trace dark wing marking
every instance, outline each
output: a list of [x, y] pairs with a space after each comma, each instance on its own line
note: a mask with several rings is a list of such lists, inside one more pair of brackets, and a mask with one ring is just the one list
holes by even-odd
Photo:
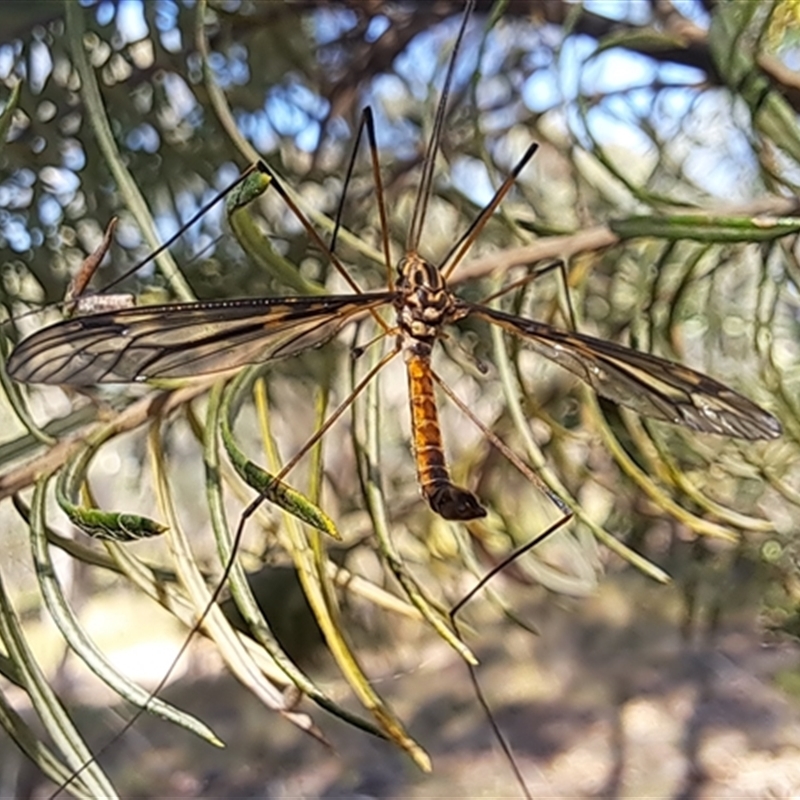
[[381, 292], [360, 295], [247, 299], [150, 306], [75, 317], [38, 331], [18, 345], [9, 358], [7, 369], [12, 378], [21, 382], [87, 386], [102, 382], [130, 382], [162, 378], [179, 378], [223, 371], [292, 355], [328, 341], [348, 321], [393, 300], [394, 293]]
[[499, 325], [522, 339], [524, 345], [568, 370], [590, 385], [597, 393], [646, 416], [685, 426], [694, 430], [750, 439], [773, 439], [781, 434], [781, 427], [777, 419], [735, 391], [705, 375], [675, 363], [610, 342], [585, 335], [558, 330], [548, 325], [508, 314], [486, 307], [459, 300], [457, 309]]

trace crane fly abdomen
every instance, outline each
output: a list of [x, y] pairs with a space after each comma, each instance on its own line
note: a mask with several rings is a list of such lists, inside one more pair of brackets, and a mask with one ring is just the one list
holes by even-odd
[[447, 520], [466, 521], [486, 516], [486, 512], [473, 493], [452, 483], [445, 460], [429, 358], [409, 348], [406, 352], [406, 361], [411, 409], [412, 433], [416, 466], [421, 493], [435, 512]]
[[474, 494], [452, 483], [446, 463], [435, 396], [430, 359], [433, 346], [444, 324], [461, 318], [464, 314], [457, 311], [453, 298], [439, 269], [410, 249], [398, 266], [398, 295], [395, 301], [399, 327], [402, 333], [400, 338], [405, 354], [411, 409], [412, 437], [419, 485], [422, 494], [434, 512], [448, 520], [466, 521], [486, 516], [486, 512]]

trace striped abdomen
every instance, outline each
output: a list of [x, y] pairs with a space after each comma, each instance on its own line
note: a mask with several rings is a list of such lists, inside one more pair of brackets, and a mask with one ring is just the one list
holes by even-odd
[[433, 510], [445, 519], [465, 521], [485, 516], [486, 512], [474, 494], [453, 484], [446, 465], [430, 366], [429, 357], [406, 351], [406, 355], [412, 423], [412, 433], [417, 471], [421, 492]]

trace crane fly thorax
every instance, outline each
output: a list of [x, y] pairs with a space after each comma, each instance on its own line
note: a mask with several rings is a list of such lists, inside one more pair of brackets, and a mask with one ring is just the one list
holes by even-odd
[[404, 335], [406, 347], [416, 347], [420, 345], [429, 350], [438, 336], [442, 326], [453, 319], [455, 307], [454, 300], [438, 268], [413, 252], [402, 258], [398, 265], [398, 298], [396, 305], [399, 327]]

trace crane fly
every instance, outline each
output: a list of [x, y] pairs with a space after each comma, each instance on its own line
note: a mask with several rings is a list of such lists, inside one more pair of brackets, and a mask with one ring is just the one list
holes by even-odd
[[[9, 375], [17, 382], [74, 386], [183, 378], [225, 372], [294, 355], [332, 340], [346, 325], [372, 315], [396, 341], [391, 357], [402, 352], [406, 364], [413, 448], [420, 491], [432, 510], [448, 520], [470, 521], [487, 515], [475, 493], [454, 483], [448, 469], [438, 415], [432, 357], [437, 343], [449, 327], [471, 318], [495, 325], [519, 339], [522, 345], [577, 376], [600, 395], [645, 416], [698, 431], [752, 440], [776, 438], [782, 432], [778, 420], [746, 397], [706, 375], [676, 363], [605, 340], [557, 327], [460, 298], [447, 282], [536, 149], [532, 144], [483, 210], [442, 261], [434, 264], [419, 253], [456, 56], [475, 0], [468, 0], [436, 111], [403, 255], [386, 290], [333, 295], [248, 298], [124, 308], [75, 316], [34, 333], [15, 348], [6, 364]], [[314, 241], [341, 272], [340, 262], [307, 220], [303, 218], [270, 170], [261, 164]], [[378, 198], [388, 263], [388, 246], [382, 192], [378, 184]], [[394, 324], [386, 324], [380, 314], [389, 309], [393, 313]], [[371, 116], [365, 115], [367, 134], [374, 139]], [[381, 175], [373, 161], [377, 181]]]
[[[473, 3], [468, 2], [437, 109], [403, 256], [396, 267], [396, 283], [387, 290], [344, 295], [249, 298], [136, 307], [74, 317], [35, 332], [15, 348], [6, 364], [10, 376], [18, 382], [77, 386], [198, 376], [289, 357], [331, 340], [347, 323], [389, 307], [394, 310], [397, 351], [403, 352], [407, 368], [413, 444], [420, 490], [432, 509], [446, 519], [467, 521], [487, 514], [474, 493], [453, 483], [449, 475], [438, 418], [431, 364], [432, 351], [447, 327], [470, 317], [496, 325], [520, 339], [522, 345], [578, 376], [602, 396], [643, 415], [698, 431], [752, 440], [776, 438], [782, 432], [779, 422], [770, 414], [728, 386], [688, 367], [605, 340], [555, 327], [460, 298], [448, 287], [448, 278], [537, 148], [533, 144], [444, 261], [435, 265], [418, 254], [456, 55]], [[306, 219], [303, 223], [316, 242], [336, 259]]]
[[[388, 291], [318, 297], [277, 297], [198, 302], [136, 307], [70, 318], [34, 333], [15, 348], [6, 364], [10, 376], [20, 382], [77, 386], [198, 376], [289, 357], [331, 340], [347, 323], [390, 306], [394, 311], [398, 350], [402, 350], [407, 366], [413, 440], [420, 490], [432, 509], [446, 519], [466, 521], [484, 516], [486, 512], [473, 493], [452, 483], [445, 459], [431, 368], [431, 353], [447, 327], [471, 316], [499, 326], [520, 339], [523, 345], [578, 376], [602, 396], [643, 415], [698, 431], [752, 440], [776, 438], [781, 432], [779, 421], [744, 396], [708, 376], [685, 366], [599, 338], [565, 330], [457, 297], [448, 287], [446, 261], [436, 266], [417, 253], [419, 235], [412, 226], [408, 250], [397, 266], [396, 286]], [[486, 209], [493, 210], [508, 185], [507, 180]], [[470, 230], [478, 229], [489, 215], [485, 210]], [[424, 195], [418, 194], [417, 207], [424, 205]]]
[[[778, 438], [782, 429], [777, 419], [741, 394], [706, 375], [679, 364], [599, 338], [562, 329], [457, 297], [447, 281], [538, 147], [531, 145], [489, 202], [439, 265], [429, 262], [419, 252], [455, 62], [475, 0], [468, 0], [446, 75], [424, 161], [405, 248], [392, 281], [381, 186], [376, 191], [383, 224], [384, 246], [390, 278], [388, 291], [360, 292], [340, 262], [265, 164], [259, 164], [318, 246], [358, 293], [343, 295], [248, 298], [133, 307], [73, 317], [33, 333], [13, 350], [7, 364], [8, 374], [18, 382], [76, 386], [183, 378], [233, 370], [291, 356], [330, 341], [346, 324], [389, 307], [394, 310], [395, 326], [383, 330], [396, 333], [396, 352], [403, 352], [407, 368], [413, 447], [420, 490], [432, 510], [448, 520], [467, 521], [485, 516], [486, 511], [472, 492], [453, 483], [449, 475], [438, 417], [431, 358], [435, 345], [448, 327], [470, 317], [497, 325], [520, 340], [522, 345], [576, 375], [600, 395], [645, 416], [698, 431], [751, 440]], [[368, 108], [363, 118], [374, 149], [375, 133]], [[380, 185], [380, 172], [374, 160], [375, 181]]]
[[[446, 282], [537, 147], [531, 146], [482, 212], [440, 265], [429, 262], [419, 252], [456, 56], [473, 3], [469, 2], [454, 46], [427, 149], [405, 249], [388, 290], [345, 295], [277, 297], [198, 302], [127, 308], [74, 317], [36, 332], [16, 347], [7, 364], [9, 375], [19, 382], [85, 386], [106, 382], [132, 382], [203, 375], [289, 357], [329, 341], [348, 323], [387, 307], [394, 310], [395, 323], [396, 351], [404, 354], [407, 369], [413, 445], [420, 491], [434, 511], [446, 519], [467, 521], [487, 514], [474, 493], [453, 483], [449, 475], [438, 417], [431, 363], [432, 351], [448, 326], [472, 317], [501, 327], [533, 351], [578, 376], [602, 396], [646, 416], [699, 431], [747, 439], [773, 439], [782, 432], [778, 420], [745, 397], [708, 376], [681, 365], [598, 338], [566, 330], [459, 298]], [[276, 187], [338, 269], [345, 270], [273, 176]], [[367, 131], [374, 145], [374, 126], [367, 115]], [[382, 190], [377, 192], [382, 217], [385, 221]], [[384, 224], [384, 250], [389, 258]], [[381, 176], [374, 161], [376, 180]]]

